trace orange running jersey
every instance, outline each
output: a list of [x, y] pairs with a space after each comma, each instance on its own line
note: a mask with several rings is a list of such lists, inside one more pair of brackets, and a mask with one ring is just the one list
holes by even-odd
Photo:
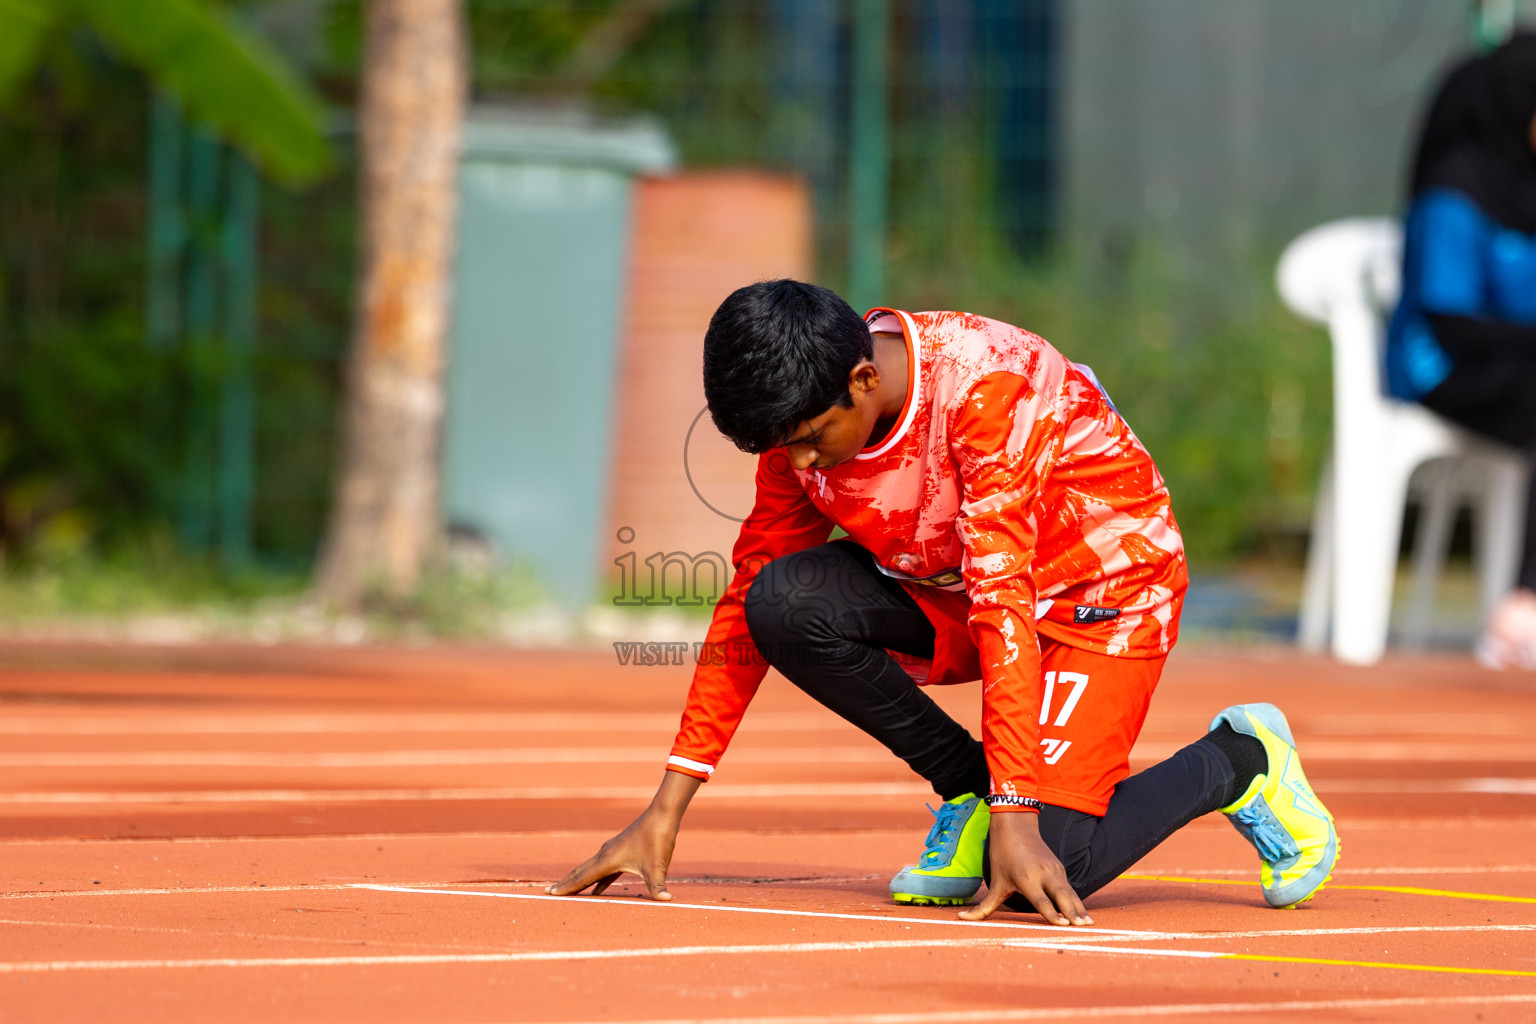
[[869, 316], [882, 329], [899, 327], [908, 347], [908, 399], [890, 434], [854, 458], [827, 470], [796, 471], [781, 448], [759, 457], [756, 500], [733, 551], [734, 576], [715, 610], [667, 767], [705, 780], [712, 774], [767, 670], [752, 644], [741, 603], [759, 568], [775, 558], [826, 542], [834, 524], [872, 554], [882, 571], [901, 580], [936, 628], [932, 664], [908, 667], [917, 681], [934, 684], [983, 679], [983, 742], [995, 794], [1037, 797], [1043, 685], [1037, 632], [1058, 643], [1110, 656], [1148, 658], [1166, 655], [1174, 644], [1187, 575], [1183, 546], [1163, 480], [1151, 458], [1089, 374], [1033, 333], [984, 317], [958, 312], [909, 313], [877, 308]]

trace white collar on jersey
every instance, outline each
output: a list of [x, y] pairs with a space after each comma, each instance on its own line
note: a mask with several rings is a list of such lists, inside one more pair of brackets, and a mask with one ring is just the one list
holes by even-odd
[[[865, 460], [877, 458], [885, 454], [903, 439], [913, 423], [922, 395], [922, 364], [916, 341], [917, 331], [915, 324], [907, 313], [898, 311], [904, 340], [906, 344], [910, 374], [911, 388], [902, 421], [877, 448], [857, 454], [854, 459]], [[886, 318], [882, 317], [877, 324]]]

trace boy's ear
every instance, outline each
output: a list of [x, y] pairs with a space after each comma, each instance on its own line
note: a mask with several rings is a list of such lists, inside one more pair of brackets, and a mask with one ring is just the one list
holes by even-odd
[[849, 373], [849, 386], [850, 392], [855, 390], [870, 391], [877, 390], [879, 383], [879, 369], [871, 360], [861, 360]]

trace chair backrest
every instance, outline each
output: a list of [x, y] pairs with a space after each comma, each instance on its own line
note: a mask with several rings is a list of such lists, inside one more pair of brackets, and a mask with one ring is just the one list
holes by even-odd
[[1400, 288], [1402, 234], [1399, 222], [1390, 218], [1349, 218], [1323, 224], [1300, 235], [1287, 246], [1277, 266], [1277, 287], [1282, 298], [1293, 311], [1307, 319], [1327, 324], [1341, 303], [1365, 303], [1379, 312], [1396, 303]]
[[1299, 316], [1328, 326], [1333, 353], [1336, 430], [1343, 417], [1372, 406], [1384, 413], [1391, 404], [1384, 389], [1384, 313], [1396, 301], [1400, 291], [1402, 236], [1401, 226], [1390, 218], [1352, 218], [1325, 223], [1300, 235], [1287, 246], [1277, 266], [1277, 289], [1285, 302]]

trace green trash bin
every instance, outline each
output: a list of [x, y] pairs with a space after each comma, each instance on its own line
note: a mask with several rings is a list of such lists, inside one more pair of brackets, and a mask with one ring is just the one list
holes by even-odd
[[616, 355], [625, 285], [634, 175], [673, 169], [676, 152], [663, 130], [652, 121], [599, 122], [586, 117], [480, 107], [467, 118], [459, 176], [459, 221], [443, 450], [443, 505], [450, 532], [488, 540], [502, 560], [533, 568], [549, 598], [573, 610], [594, 596], [608, 488]]

